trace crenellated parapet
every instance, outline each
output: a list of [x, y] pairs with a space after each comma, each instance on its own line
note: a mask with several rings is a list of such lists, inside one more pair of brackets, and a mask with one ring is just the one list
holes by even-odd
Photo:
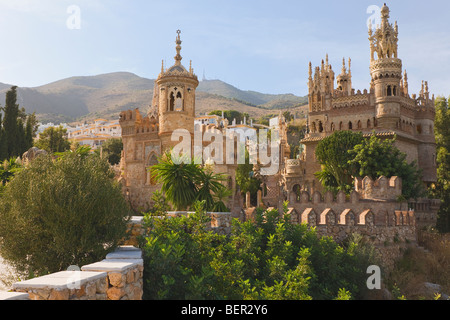
[[312, 227], [323, 226], [356, 226], [379, 227], [411, 226], [415, 226], [416, 223], [414, 211], [410, 210], [400, 211], [402, 210], [396, 210], [390, 213], [384, 211], [384, 215], [376, 214], [370, 209], [353, 209], [347, 208], [342, 210], [338, 208], [327, 208], [322, 211], [322, 209], [308, 208], [302, 211], [298, 211], [291, 208], [291, 217], [293, 217], [293, 221], [302, 224], [306, 224]]
[[375, 180], [371, 179], [371, 178], [367, 176], [363, 178], [355, 178], [355, 190], [359, 195], [361, 199], [376, 199], [395, 200], [402, 195], [402, 179], [396, 176], [389, 178], [382, 176]]

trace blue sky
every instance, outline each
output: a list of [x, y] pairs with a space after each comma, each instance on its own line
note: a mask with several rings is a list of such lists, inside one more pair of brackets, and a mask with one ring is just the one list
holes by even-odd
[[[26, 87], [38, 86], [72, 76], [86, 76], [119, 71], [127, 71], [151, 79], [156, 78], [161, 68], [161, 61], [165, 60], [167, 65], [172, 65], [175, 54], [176, 29], [181, 29], [183, 63], [187, 68], [191, 59], [196, 74], [202, 79], [204, 72], [207, 79], [220, 79], [244, 90], [253, 90], [266, 93], [291, 93], [302, 96], [307, 94], [308, 62], [318, 66], [327, 52], [336, 74], [340, 72], [343, 57], [352, 59], [353, 87], [362, 90], [370, 86], [367, 21], [373, 14], [369, 6], [383, 6], [382, 2], [355, 0], [342, 1], [234, 0], [223, 1], [205, 0], [33, 0], [0, 0], [0, 82]], [[391, 10], [391, 22], [399, 21], [399, 55], [408, 74], [411, 93], [419, 93], [422, 79], [428, 81], [431, 93], [448, 96], [450, 92], [450, 36], [450, 1], [396, 1], [387, 2]], [[68, 28], [67, 22], [77, 22], [72, 17], [80, 17], [79, 29]], [[79, 16], [67, 9], [74, 5], [79, 9]]]

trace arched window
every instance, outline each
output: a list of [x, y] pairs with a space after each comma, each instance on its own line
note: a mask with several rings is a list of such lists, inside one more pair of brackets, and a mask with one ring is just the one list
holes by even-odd
[[387, 87], [387, 96], [392, 96], [392, 89], [390, 85], [388, 86]]
[[358, 129], [362, 129], [362, 125], [361, 121], [358, 121], [357, 125]]
[[314, 133], [316, 132], [316, 125], [314, 121], [311, 126], [311, 130], [313, 134]]
[[178, 92], [176, 96], [175, 107], [175, 111], [183, 111], [183, 101], [181, 92]]
[[323, 125], [321, 121], [319, 121], [319, 132], [322, 133], [323, 131]]
[[369, 118], [367, 121], [367, 128], [371, 128], [371, 122]]
[[331, 128], [331, 132], [334, 132], [335, 130], [335, 124], [333, 123], [331, 123], [331, 127], [329, 128]]
[[168, 111], [182, 111], [184, 110], [184, 106], [183, 95], [179, 88], [174, 88], [170, 93], [169, 97], [168, 106]]
[[301, 192], [301, 188], [300, 185], [296, 184], [295, 186], [294, 184], [293, 191], [295, 193], [296, 197], [296, 201], [300, 201]]
[[152, 153], [148, 158], [146, 164], [147, 181], [147, 185], [155, 185], [156, 183], [156, 181], [152, 173], [152, 169], [151, 168], [158, 163], [157, 159], [156, 154]]
[[348, 129], [351, 130], [353, 129], [353, 126], [351, 120], [348, 124]]
[[339, 130], [343, 130], [343, 122], [341, 121], [339, 125]]
[[173, 91], [172, 93], [171, 91], [169, 101], [168, 111], [174, 111], [175, 100], [175, 96]]

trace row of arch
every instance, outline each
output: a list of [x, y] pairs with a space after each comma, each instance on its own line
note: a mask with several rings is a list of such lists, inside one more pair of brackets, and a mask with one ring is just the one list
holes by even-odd
[[[372, 119], [368, 119], [364, 122], [360, 120], [356, 122], [348, 121], [350, 122], [344, 122], [342, 121], [338, 124], [332, 122], [330, 125], [329, 132], [333, 132], [337, 130], [341, 131], [344, 130], [354, 130], [369, 129], [374, 128], [378, 125], [376, 117]], [[311, 133], [317, 133], [328, 132], [327, 128], [324, 125], [322, 121], [316, 122], [311, 122]]]
[[413, 211], [396, 211], [390, 214], [386, 211], [382, 211], [377, 216], [371, 209], [367, 209], [357, 214], [351, 209], [345, 209], [338, 215], [333, 209], [329, 208], [318, 212], [313, 208], [306, 208], [305, 210], [298, 214], [298, 222], [302, 224], [306, 224], [313, 227], [323, 225], [332, 226], [336, 226], [340, 225], [344, 226], [354, 226], [358, 225], [363, 226], [412, 226], [416, 224], [416, 219]]
[[159, 132], [159, 124], [157, 123], [155, 123], [150, 125], [144, 126], [136, 127], [136, 134], [142, 133]]

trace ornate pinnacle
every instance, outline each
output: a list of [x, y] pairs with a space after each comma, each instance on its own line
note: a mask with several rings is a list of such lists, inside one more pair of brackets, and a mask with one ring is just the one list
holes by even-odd
[[182, 57], [180, 53], [181, 51], [181, 46], [182, 42], [180, 37], [181, 31], [182, 30], [177, 30], [177, 34], [178, 34], [176, 41], [177, 46], [176, 47], [177, 55], [175, 57], [175, 65], [180, 65], [181, 63]]

